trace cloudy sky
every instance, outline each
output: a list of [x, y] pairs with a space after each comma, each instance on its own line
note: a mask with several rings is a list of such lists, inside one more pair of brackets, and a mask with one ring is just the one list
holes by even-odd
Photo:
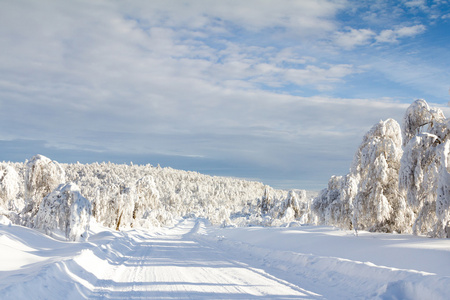
[[393, 118], [400, 122], [406, 107], [417, 98], [423, 98], [433, 106], [445, 107], [450, 99], [450, 2], [445, 0], [379, 1], [314, 0], [270, 1], [261, 0], [135, 1], [68, 1], [0, 0], [0, 161], [24, 161], [38, 152], [60, 162], [83, 162], [105, 161], [166, 166], [209, 174], [254, 179], [279, 188], [322, 189], [332, 174], [347, 174], [354, 153], [365, 132], [381, 119]]

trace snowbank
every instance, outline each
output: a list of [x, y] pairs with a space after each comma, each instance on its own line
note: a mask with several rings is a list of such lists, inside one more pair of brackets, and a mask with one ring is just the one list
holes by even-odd
[[[268, 270], [275, 269], [290, 282], [301, 282], [305, 280], [328, 282], [332, 286], [340, 286], [353, 289], [354, 297], [388, 299], [447, 299], [450, 292], [450, 241], [445, 239], [432, 239], [407, 235], [397, 235], [363, 232], [356, 236], [350, 231], [337, 230], [330, 227], [305, 226], [293, 228], [275, 228], [261, 227], [239, 228], [223, 228], [209, 227], [199, 224], [196, 228], [197, 238], [228, 252], [234, 252], [236, 256], [241, 257], [245, 254], [250, 261], [256, 260]], [[343, 295], [336, 294], [336, 290], [331, 289], [329, 294], [319, 291], [331, 299], [345, 298], [345, 291], [341, 291]]]

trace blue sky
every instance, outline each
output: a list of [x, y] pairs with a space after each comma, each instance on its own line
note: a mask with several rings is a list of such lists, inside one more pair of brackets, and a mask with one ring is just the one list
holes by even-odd
[[83, 162], [105, 161], [160, 165], [212, 174], [254, 179], [279, 188], [322, 189], [331, 175], [347, 173], [355, 151], [365, 132], [381, 119], [393, 118], [400, 122], [407, 106], [416, 99], [423, 98], [433, 106], [440, 106], [448, 116], [450, 77], [450, 5], [449, 1], [346, 1], [342, 0], [296, 1], [58, 1], [2, 0], [0, 8], [0, 161], [24, 161], [38, 152], [60, 162]]

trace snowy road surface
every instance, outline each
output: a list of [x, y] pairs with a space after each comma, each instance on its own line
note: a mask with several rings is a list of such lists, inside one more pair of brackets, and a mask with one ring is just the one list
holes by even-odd
[[83, 267], [98, 275], [92, 295], [88, 298], [129, 299], [153, 299], [157, 298], [172, 299], [247, 299], [258, 298], [262, 296], [274, 299], [292, 299], [313, 298], [314, 294], [303, 290], [296, 286], [239, 262], [230, 259], [224, 252], [193, 240], [185, 237], [193, 229], [194, 222], [190, 221], [181, 224], [175, 228], [157, 236], [144, 233], [128, 235], [134, 246], [115, 264], [109, 264], [100, 272], [95, 271], [95, 266], [89, 266], [89, 258]]
[[[254, 299], [258, 298], [277, 299], [316, 299], [322, 297], [246, 264], [236, 260], [225, 252], [210, 246], [207, 242], [195, 241], [193, 232], [197, 224], [195, 220], [185, 220], [174, 227], [155, 231], [133, 230], [126, 232], [105, 231], [91, 237], [89, 243], [71, 243], [55, 241], [24, 227], [9, 227], [13, 233], [2, 232], [3, 247], [15, 247], [23, 251], [22, 256], [28, 258], [27, 264], [14, 271], [9, 271], [9, 276], [1, 279], [0, 299], [78, 299], [82, 298], [93, 299]], [[24, 237], [23, 246], [11, 238]], [[33, 253], [34, 259], [29, 257], [29, 249], [38, 249]]]
[[[310, 226], [293, 228], [226, 228], [208, 227], [203, 220], [185, 219], [172, 227], [149, 230], [130, 230], [119, 232], [99, 227], [86, 243], [77, 243], [56, 240], [26, 227], [0, 225], [0, 299], [202, 299], [445, 299], [450, 293], [450, 279], [448, 268], [450, 260], [450, 240], [429, 239], [404, 235], [395, 235], [363, 233], [358, 237], [327, 227]], [[406, 258], [399, 261], [397, 253], [403, 253]], [[369, 253], [365, 245], [375, 250]]]

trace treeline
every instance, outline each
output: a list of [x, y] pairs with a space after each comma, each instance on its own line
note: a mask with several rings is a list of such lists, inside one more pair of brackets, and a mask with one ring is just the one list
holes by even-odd
[[450, 175], [449, 171], [450, 123], [440, 109], [430, 108], [425, 100], [417, 100], [406, 110], [401, 127], [394, 119], [381, 121], [365, 134], [362, 142], [356, 152], [349, 173], [344, 176], [331, 176], [328, 185], [313, 202], [312, 209], [318, 218], [319, 223], [331, 225], [346, 229], [392, 232], [402, 232], [418, 234], [426, 234], [433, 237], [450, 237]]
[[[269, 225], [279, 225], [294, 221], [309, 212], [309, 202], [304, 191], [284, 191], [274, 189], [261, 183], [232, 178], [203, 175], [198, 173], [144, 165], [103, 163], [83, 164], [61, 164], [41, 155], [37, 155], [24, 163], [0, 163], [0, 214], [6, 217], [14, 223], [42, 230], [51, 235], [58, 230], [70, 240], [82, 240], [87, 238], [90, 220], [94, 220], [104, 226], [118, 230], [122, 228], [146, 228], [171, 224], [181, 217], [199, 217], [206, 218], [213, 224], [226, 226]], [[309, 217], [303, 217], [303, 221], [309, 222]]]

